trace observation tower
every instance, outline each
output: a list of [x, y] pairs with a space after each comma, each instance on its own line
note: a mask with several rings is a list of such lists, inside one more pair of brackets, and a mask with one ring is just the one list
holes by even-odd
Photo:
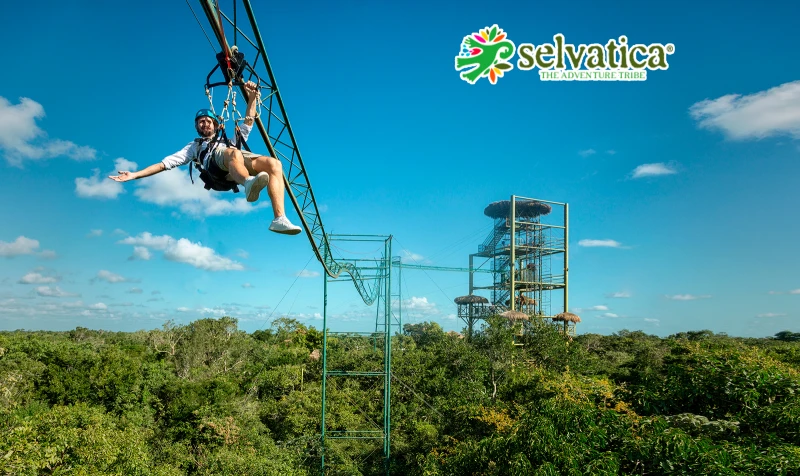
[[[469, 270], [481, 268], [486, 264], [490, 265], [492, 282], [476, 286], [474, 273], [470, 272], [469, 295], [456, 298], [458, 306], [458, 316], [465, 321], [470, 332], [476, 320], [495, 314], [503, 315], [507, 310], [515, 322], [521, 321], [523, 315], [528, 317], [527, 322], [535, 324], [548, 319], [564, 322], [564, 333], [574, 334], [576, 320], [569, 314], [569, 320], [564, 319], [568, 310], [568, 204], [512, 195], [510, 199], [490, 203], [483, 213], [493, 221], [492, 230], [478, 248], [478, 252], [469, 256]], [[487, 296], [486, 302], [480, 302], [477, 292]]]

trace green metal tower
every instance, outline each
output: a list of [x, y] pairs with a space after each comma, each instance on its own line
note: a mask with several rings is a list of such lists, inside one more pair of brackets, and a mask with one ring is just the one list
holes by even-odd
[[[324, 276], [322, 408], [321, 406], [321, 472], [326, 475], [349, 474], [361, 470], [357, 466], [380, 467], [388, 474], [391, 450], [391, 342], [393, 333], [400, 328], [399, 315], [393, 315], [392, 308], [393, 287], [391, 253], [392, 243], [391, 236], [351, 235], [328, 235], [331, 244], [342, 241], [367, 243], [382, 242], [384, 249], [380, 257], [373, 259], [338, 259], [339, 262], [352, 264], [361, 270], [362, 279], [373, 282], [376, 289], [376, 326], [374, 332], [333, 332], [328, 330], [328, 285], [342, 280]], [[347, 400], [346, 391], [355, 387], [368, 396], [366, 401]], [[352, 415], [352, 408], [357, 408], [358, 419], [345, 421], [340, 414]], [[356, 363], [348, 358], [351, 352], [364, 358]], [[354, 454], [360, 454], [360, 464], [355, 466], [350, 457]]]

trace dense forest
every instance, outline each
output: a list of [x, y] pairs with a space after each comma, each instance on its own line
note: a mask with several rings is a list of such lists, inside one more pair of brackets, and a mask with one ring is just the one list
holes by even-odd
[[[492, 320], [469, 340], [434, 323], [407, 324], [393, 339], [391, 474], [416, 475], [800, 474], [800, 333], [784, 331], [771, 338], [736, 338], [707, 331], [682, 333], [664, 338], [627, 330], [611, 335], [582, 334], [567, 340], [552, 326], [540, 326], [518, 338], [504, 322]], [[0, 475], [309, 475], [320, 473], [322, 332], [287, 318], [277, 319], [270, 329], [249, 333], [239, 330], [235, 318], [202, 319], [183, 326], [170, 322], [160, 330], [120, 333], [77, 328], [67, 332], [0, 332]], [[328, 386], [327, 430], [336, 431], [373, 419], [381, 400], [381, 386], [374, 379], [340, 379]], [[384, 474], [371, 441], [341, 440], [329, 447], [324, 456], [338, 474]], [[380, 348], [367, 337], [329, 336], [328, 368], [366, 369], [375, 364]]]

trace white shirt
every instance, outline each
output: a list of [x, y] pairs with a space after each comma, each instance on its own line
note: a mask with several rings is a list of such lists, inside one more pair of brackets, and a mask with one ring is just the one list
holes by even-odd
[[[166, 157], [161, 161], [164, 165], [166, 170], [181, 166], [189, 163], [199, 156], [201, 152], [207, 148], [210, 140], [204, 138], [202, 142], [192, 141], [180, 150]], [[243, 139], [247, 140], [252, 129], [252, 125], [248, 125], [242, 122], [240, 129]], [[208, 160], [213, 156], [213, 152], [205, 155], [203, 167], [208, 167]], [[215, 149], [219, 147], [227, 147], [223, 142], [217, 142], [214, 147]], [[230, 137], [232, 144], [236, 145], [238, 144], [234, 133], [234, 137]]]

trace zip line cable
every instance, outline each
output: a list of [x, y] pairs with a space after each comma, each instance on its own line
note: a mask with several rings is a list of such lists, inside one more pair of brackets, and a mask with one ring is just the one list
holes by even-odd
[[194, 11], [189, 2], [189, 0], [186, 0], [187, 5], [189, 8], [201, 29], [201, 30], [208, 41], [213, 51], [216, 53], [216, 50], [213, 44], [205, 31], [202, 24], [197, 16]]
[[[467, 241], [473, 239], [474, 237], [484, 235], [492, 229], [493, 224], [480, 226], [480, 228], [471, 232], [454, 242], [438, 251], [434, 252], [430, 257], [431, 259], [435, 257], [442, 258], [450, 255], [459, 250], [455, 248], [461, 245]], [[440, 253], [446, 253], [444, 254], [440, 256]]]
[[[422, 269], [424, 273], [442, 293], [450, 302], [451, 300], [449, 297], [430, 276], [427, 272], [426, 270]], [[414, 256], [410, 256], [411, 259], [417, 264], [421, 265], [417, 260], [412, 257]], [[405, 249], [405, 247], [395, 238], [394, 238], [403, 249]]]
[[286, 291], [283, 296], [268, 317], [264, 321], [261, 326], [258, 330], [261, 330], [266, 323], [271, 320], [273, 315], [277, 310], [281, 303], [286, 297], [290, 291], [307, 267], [310, 262], [314, 259], [314, 255], [312, 255], [307, 262], [302, 270], [297, 275], [295, 279], [290, 286]]
[[406, 388], [417, 398], [425, 404], [425, 405], [442, 418], [445, 416], [437, 410], [423, 398], [412, 389], [409, 385], [404, 382], [392, 371], [391, 375], [395, 380]]

